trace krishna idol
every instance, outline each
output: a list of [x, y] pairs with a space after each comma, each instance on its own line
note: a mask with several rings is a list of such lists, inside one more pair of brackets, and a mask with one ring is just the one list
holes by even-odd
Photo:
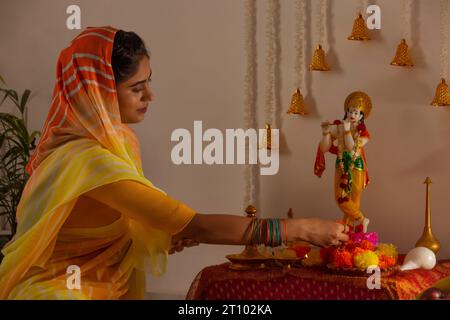
[[366, 233], [369, 221], [361, 211], [360, 206], [361, 193], [367, 185], [369, 181], [366, 158], [364, 151], [364, 146], [368, 143], [370, 136], [363, 121], [368, 118], [372, 108], [371, 98], [364, 92], [357, 91], [352, 93], [346, 98], [344, 106], [345, 110], [345, 114], [343, 120], [336, 120], [332, 123], [326, 122], [322, 123], [322, 132], [323, 136], [318, 148], [314, 170], [315, 174], [320, 178], [325, 168], [325, 162], [324, 153], [329, 152], [336, 155], [335, 176], [334, 187], [335, 199], [340, 209], [344, 214], [344, 224], [354, 226], [357, 222], [357, 227]]

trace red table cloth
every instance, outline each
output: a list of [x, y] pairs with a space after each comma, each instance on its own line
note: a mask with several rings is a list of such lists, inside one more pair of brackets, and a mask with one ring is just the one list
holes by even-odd
[[192, 300], [327, 300], [406, 299], [415, 299], [419, 293], [430, 287], [439, 280], [450, 276], [450, 259], [439, 262], [432, 270], [417, 269], [408, 271], [398, 272], [389, 276], [381, 276], [381, 289], [368, 289], [366, 276], [353, 276], [333, 274], [324, 267], [279, 268], [242, 271], [229, 269], [229, 263], [206, 267], [195, 278], [185, 299]]

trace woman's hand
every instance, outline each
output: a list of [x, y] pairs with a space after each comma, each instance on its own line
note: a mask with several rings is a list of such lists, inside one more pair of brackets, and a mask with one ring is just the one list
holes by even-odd
[[183, 238], [184, 239], [176, 240], [174, 241], [176, 242], [172, 242], [172, 246], [168, 253], [171, 254], [175, 253], [176, 252], [180, 252], [186, 247], [190, 247], [199, 245], [199, 242], [195, 240], [191, 239]]
[[304, 240], [320, 247], [337, 246], [343, 242], [348, 240], [348, 227], [336, 222], [314, 218], [307, 218], [305, 219], [292, 219], [290, 225], [288, 232], [288, 235], [293, 237], [293, 240]]

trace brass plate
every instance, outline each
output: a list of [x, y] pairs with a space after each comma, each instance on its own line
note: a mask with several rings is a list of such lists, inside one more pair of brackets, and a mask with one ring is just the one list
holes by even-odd
[[248, 265], [246, 264], [256, 265], [268, 262], [271, 259], [267, 257], [244, 257], [239, 254], [231, 254], [226, 256], [226, 258], [232, 262], [234, 264]]

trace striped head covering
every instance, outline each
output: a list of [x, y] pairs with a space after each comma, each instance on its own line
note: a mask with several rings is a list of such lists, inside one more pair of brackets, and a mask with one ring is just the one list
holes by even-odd
[[109, 26], [103, 27], [89, 27], [78, 35], [59, 55], [57, 66], [57, 77], [50, 109], [38, 144], [26, 167], [26, 171], [31, 175], [43, 160], [53, 151], [60, 146], [69, 141], [81, 138], [87, 138], [96, 140], [105, 148], [126, 161], [131, 161], [124, 146], [124, 139], [128, 140], [137, 161], [136, 166], [140, 171], [141, 163], [138, 140], [133, 131], [128, 125], [121, 123], [116, 87], [111, 61], [114, 39], [117, 29]]

